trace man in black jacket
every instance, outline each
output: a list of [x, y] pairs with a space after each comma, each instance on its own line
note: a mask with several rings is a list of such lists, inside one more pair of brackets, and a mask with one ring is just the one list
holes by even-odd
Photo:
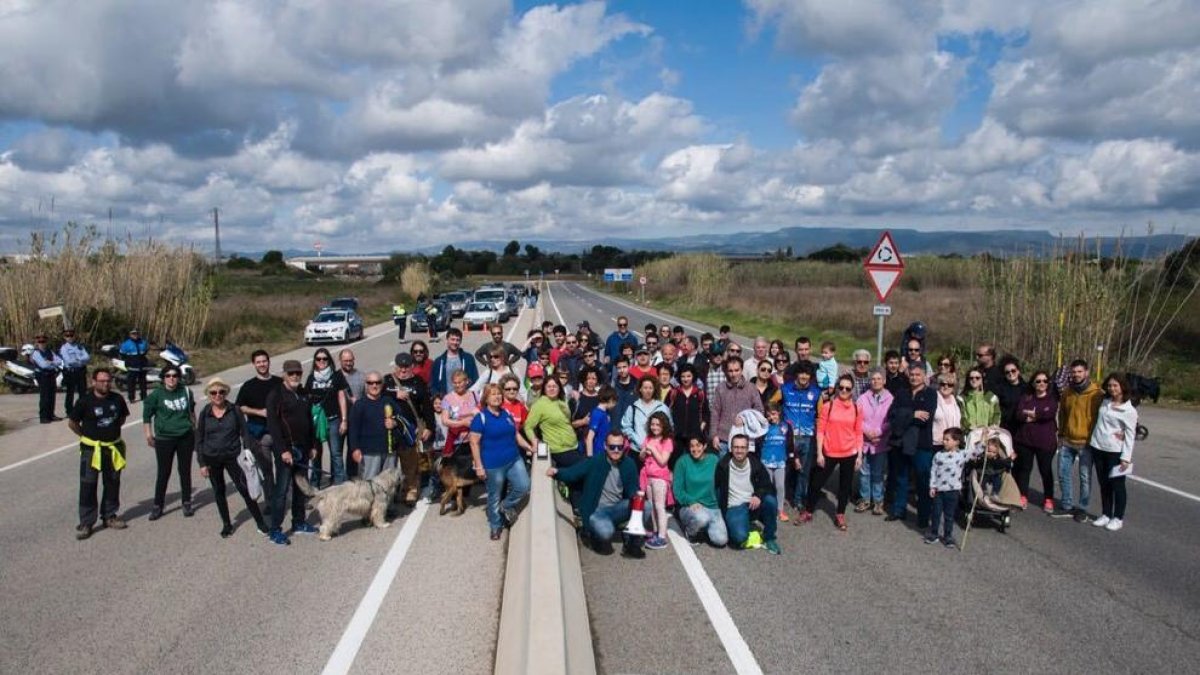
[[729, 539], [729, 546], [734, 549], [742, 549], [749, 537], [751, 520], [759, 520], [763, 526], [762, 536], [765, 548], [771, 553], [778, 555], [781, 551], [776, 539], [777, 518], [779, 510], [774, 485], [768, 473], [758, 457], [749, 454], [749, 437], [739, 433], [730, 439], [730, 452], [720, 460], [716, 469], [715, 482], [718, 504], [725, 518]]
[[316, 456], [317, 443], [313, 428], [311, 407], [301, 385], [303, 370], [299, 360], [288, 360], [283, 363], [284, 377], [282, 384], [268, 394], [266, 402], [266, 419], [275, 458], [275, 471], [274, 490], [271, 500], [271, 526], [269, 537], [276, 545], [287, 545], [291, 542], [282, 529], [285, 503], [290, 486], [292, 494], [292, 532], [297, 533], [316, 533], [317, 529], [305, 521], [306, 498], [295, 481], [295, 476], [305, 471], [305, 465]]
[[395, 366], [392, 374], [385, 377], [383, 384], [385, 396], [395, 399], [394, 416], [399, 423], [396, 428], [397, 458], [403, 474], [403, 489], [396, 494], [408, 505], [413, 505], [418, 498], [421, 478], [420, 455], [432, 437], [435, 421], [430, 393], [425, 383], [413, 370], [414, 361], [410, 353], [400, 352], [394, 359]]
[[927, 528], [932, 504], [928, 489], [933, 456], [932, 421], [937, 405], [937, 393], [926, 385], [926, 371], [923, 364], [913, 364], [908, 370], [909, 388], [898, 390], [888, 414], [891, 437], [889, 477], [893, 493], [890, 512], [885, 521], [904, 520], [907, 512], [910, 470], [916, 470], [917, 520], [919, 529]]

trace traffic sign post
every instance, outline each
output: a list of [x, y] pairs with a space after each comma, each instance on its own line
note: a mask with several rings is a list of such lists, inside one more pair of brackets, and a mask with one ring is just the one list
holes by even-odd
[[647, 277], [643, 275], [639, 277], [640, 297], [641, 304], [645, 304], [645, 287], [648, 281]]
[[884, 303], [897, 284], [904, 271], [904, 262], [889, 231], [884, 231], [879, 240], [864, 262], [864, 268], [868, 277], [872, 284], [880, 304], [874, 306], [872, 314], [878, 318], [877, 343], [876, 357], [879, 365], [883, 365], [883, 341], [885, 317], [891, 315], [891, 307]]

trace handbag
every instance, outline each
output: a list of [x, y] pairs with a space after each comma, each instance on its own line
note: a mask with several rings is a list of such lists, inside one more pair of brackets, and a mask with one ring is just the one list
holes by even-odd
[[238, 456], [237, 461], [244, 475], [247, 489], [249, 495], [252, 500], [257, 500], [263, 496], [262, 482], [257, 461], [255, 457], [249, 448], [243, 448]]
[[311, 412], [314, 431], [314, 435], [318, 442], [323, 443], [329, 441], [329, 423], [322, 405], [318, 403], [312, 405]]

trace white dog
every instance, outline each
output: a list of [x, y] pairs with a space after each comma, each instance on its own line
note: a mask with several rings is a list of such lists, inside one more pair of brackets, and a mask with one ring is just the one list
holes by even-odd
[[296, 474], [296, 482], [302, 493], [311, 499], [314, 507], [321, 515], [319, 538], [327, 541], [337, 534], [343, 515], [367, 520], [377, 528], [386, 528], [391, 524], [386, 521], [386, 513], [402, 476], [400, 468], [396, 467], [382, 472], [369, 481], [353, 480], [316, 491], [301, 473]]

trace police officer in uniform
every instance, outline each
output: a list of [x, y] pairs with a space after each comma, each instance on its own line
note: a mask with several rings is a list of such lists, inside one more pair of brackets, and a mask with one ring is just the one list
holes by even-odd
[[136, 402], [138, 389], [140, 389], [141, 399], [145, 399], [147, 393], [146, 370], [149, 364], [148, 358], [149, 346], [147, 341], [140, 336], [140, 332], [136, 327], [129, 331], [129, 337], [120, 344], [119, 352], [124, 359], [128, 375], [128, 384], [129, 402]]
[[35, 337], [35, 350], [31, 356], [31, 360], [35, 368], [35, 376], [39, 391], [39, 423], [46, 424], [62, 419], [54, 415], [58, 371], [63, 367], [63, 360], [49, 347], [47, 335], [39, 332]]
[[77, 396], [82, 396], [87, 390], [87, 367], [90, 362], [90, 355], [87, 349], [75, 341], [75, 331], [67, 328], [63, 333], [64, 343], [60, 346], [59, 351], [63, 366], [63, 384], [65, 392], [65, 409], [68, 416], [72, 410]]
[[404, 343], [406, 340], [407, 320], [406, 311], [403, 305], [395, 304], [392, 309], [393, 322], [397, 326], [399, 342]]

